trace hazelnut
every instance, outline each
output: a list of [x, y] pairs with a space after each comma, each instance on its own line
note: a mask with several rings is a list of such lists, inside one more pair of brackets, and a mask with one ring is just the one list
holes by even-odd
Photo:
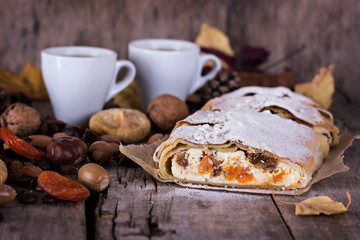
[[97, 192], [101, 192], [107, 188], [110, 182], [110, 176], [106, 170], [104, 168], [97, 164], [93, 163], [89, 163], [84, 165], [79, 169], [78, 174], [78, 179], [80, 183], [81, 183], [90, 189]]
[[8, 203], [14, 200], [16, 196], [16, 191], [10, 186], [4, 184], [0, 184], [0, 205], [3, 205]]
[[41, 116], [37, 110], [25, 104], [21, 103], [15, 103], [6, 108], [6, 110], [0, 115], [1, 127], [7, 127], [18, 136], [27, 136], [34, 133], [40, 127], [41, 123]]
[[103, 165], [107, 164], [111, 159], [112, 158], [113, 150], [111, 146], [107, 143], [103, 141], [97, 141], [93, 143], [92, 143], [90, 147], [89, 146], [88, 156], [91, 161], [98, 164]]
[[87, 158], [88, 149], [86, 143], [79, 139], [74, 137], [58, 137], [60, 138], [55, 138], [49, 141], [48, 145], [47, 145], [45, 153], [45, 157], [48, 162], [53, 165], [65, 165], [77, 163], [81, 162]]
[[173, 129], [177, 121], [181, 120], [187, 117], [190, 113], [189, 108], [185, 102], [178, 98], [174, 96], [168, 94], [164, 94], [157, 97], [148, 105], [147, 110], [150, 120], [154, 123], [156, 127], [165, 132], [169, 132]]
[[164, 135], [160, 133], [155, 133], [157, 134], [153, 134], [148, 140], [147, 143], [150, 144], [151, 144], [157, 141], [163, 137], [164, 137]]

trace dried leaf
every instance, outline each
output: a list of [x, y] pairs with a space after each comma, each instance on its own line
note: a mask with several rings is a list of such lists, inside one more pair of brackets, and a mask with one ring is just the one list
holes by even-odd
[[195, 43], [203, 47], [214, 49], [222, 52], [230, 56], [234, 56], [235, 55], [233, 49], [231, 48], [229, 39], [223, 32], [216, 28], [212, 27], [211, 27], [206, 23], [202, 23], [201, 29], [199, 35], [195, 38]]
[[15, 73], [12, 72], [7, 70], [0, 70], [0, 88], [2, 88], [6, 90], [6, 92], [13, 93], [21, 91], [25, 88], [24, 84], [21, 77]]
[[33, 65], [31, 61], [28, 61], [26, 65], [21, 72], [20, 75], [26, 84], [31, 86], [27, 93], [30, 96], [35, 99], [46, 100], [48, 99], [48, 97], [45, 85], [43, 79], [42, 74], [40, 69], [39, 69], [34, 65]]
[[113, 97], [113, 103], [117, 106], [121, 108], [140, 109], [140, 102], [137, 91], [134, 81], [133, 81], [129, 86]]
[[39, 69], [29, 61], [28, 62], [19, 75], [10, 71], [4, 70], [0, 70], [0, 88], [4, 88], [7, 92], [11, 93], [15, 93], [22, 92], [28, 96], [34, 99], [44, 100], [48, 100], [48, 97], [45, 85], [42, 76], [40, 69]]
[[313, 79], [311, 83], [300, 83], [295, 85], [295, 92], [309, 97], [319, 104], [319, 106], [325, 109], [329, 108], [332, 102], [332, 96], [335, 90], [334, 79], [332, 73], [335, 66], [331, 65], [327, 68], [321, 68], [319, 72]]
[[291, 204], [295, 205], [295, 214], [298, 215], [320, 215], [321, 213], [327, 215], [339, 214], [348, 211], [348, 209], [351, 203], [351, 196], [348, 191], [346, 193], [349, 201], [346, 207], [345, 207], [343, 203], [339, 202], [333, 200], [327, 196], [320, 196], [309, 198], [300, 202], [301, 203], [291, 203], [282, 201], [276, 198], [274, 194], [273, 195], [274, 199], [279, 202], [286, 204]]
[[261, 47], [253, 47], [247, 46], [242, 49], [241, 61], [242, 63], [242, 70], [248, 72], [255, 72], [259, 70], [258, 67], [265, 62], [266, 62], [270, 54], [271, 53], [267, 50]]

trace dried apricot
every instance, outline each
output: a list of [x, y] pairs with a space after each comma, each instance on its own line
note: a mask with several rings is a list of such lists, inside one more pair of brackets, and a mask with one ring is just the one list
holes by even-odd
[[30, 159], [37, 160], [43, 160], [45, 156], [44, 152], [36, 148], [22, 139], [16, 136], [9, 128], [5, 127], [1, 127], [0, 130], [0, 137], [13, 151], [22, 156]]
[[79, 201], [86, 200], [90, 195], [89, 191], [86, 187], [79, 183], [75, 181], [61, 175], [53, 171], [43, 171], [39, 176], [37, 182], [39, 187], [48, 194], [59, 199], [71, 201]]

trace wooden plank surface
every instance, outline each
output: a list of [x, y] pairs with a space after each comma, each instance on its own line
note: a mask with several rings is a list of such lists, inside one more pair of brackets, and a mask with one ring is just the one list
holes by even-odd
[[[270, 196], [211, 191], [184, 188], [176, 185], [157, 182], [140, 168], [129, 168], [113, 166], [110, 171], [113, 180], [106, 196], [99, 203], [97, 211], [96, 234], [96, 239], [226, 239], [290, 239], [290, 235]], [[268, 223], [271, 217], [271, 224]]]
[[82, 240], [87, 239], [86, 230], [86, 224], [84, 202], [61, 202], [50, 204], [43, 204], [40, 198], [34, 203], [25, 205], [20, 203], [16, 200], [7, 205], [0, 207], [0, 210], [3, 215], [3, 219], [0, 223], [0, 238], [3, 239], [15, 240], [26, 239], [32, 239], [36, 240], [41, 239], [77, 239]]

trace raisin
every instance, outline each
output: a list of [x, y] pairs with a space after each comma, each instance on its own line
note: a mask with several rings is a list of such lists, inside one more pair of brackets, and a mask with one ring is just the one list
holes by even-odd
[[188, 166], [188, 159], [185, 158], [185, 152], [181, 152], [176, 155], [176, 160], [177, 164], [185, 168]]
[[274, 158], [270, 156], [260, 153], [247, 153], [246, 156], [252, 164], [254, 164], [255, 167], [265, 169], [275, 169], [277, 165], [277, 160]]
[[220, 175], [220, 174], [222, 171], [222, 167], [216, 166], [214, 166], [213, 169], [212, 176], [215, 177], [219, 175]]

